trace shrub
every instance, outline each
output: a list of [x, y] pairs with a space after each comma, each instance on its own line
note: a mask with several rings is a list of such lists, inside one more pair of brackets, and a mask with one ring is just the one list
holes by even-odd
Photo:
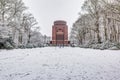
[[29, 43], [29, 44], [26, 45], [26, 48], [34, 48], [34, 45]]
[[12, 39], [13, 38], [8, 37], [10, 38], [0, 38], [0, 49], [11, 49], [15, 48], [15, 44]]
[[24, 49], [26, 48], [25, 45], [21, 44], [17, 47], [19, 48]]

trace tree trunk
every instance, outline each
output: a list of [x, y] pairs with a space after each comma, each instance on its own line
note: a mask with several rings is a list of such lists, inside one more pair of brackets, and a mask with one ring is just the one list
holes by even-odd
[[100, 35], [99, 24], [97, 20], [96, 22], [96, 28], [97, 38], [97, 42], [100, 43], [101, 43], [101, 39]]
[[107, 15], [105, 15], [104, 20], [104, 32], [105, 40], [106, 42], [108, 40], [107, 29], [106, 25], [107, 27], [106, 23], [106, 19]]
[[97, 42], [100, 43], [101, 43], [100, 31], [99, 28], [99, 12], [97, 10], [96, 14], [97, 18], [96, 16], [96, 22], [95, 23], [97, 36]]

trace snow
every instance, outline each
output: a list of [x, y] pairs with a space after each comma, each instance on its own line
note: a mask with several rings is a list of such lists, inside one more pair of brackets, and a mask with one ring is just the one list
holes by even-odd
[[0, 80], [120, 80], [120, 52], [119, 50], [115, 51], [109, 50], [97, 50], [89, 49], [75, 48], [67, 47], [63, 48], [53, 47], [48, 47], [44, 48], [40, 48], [28, 49], [23, 49], [5, 50], [0, 50]]

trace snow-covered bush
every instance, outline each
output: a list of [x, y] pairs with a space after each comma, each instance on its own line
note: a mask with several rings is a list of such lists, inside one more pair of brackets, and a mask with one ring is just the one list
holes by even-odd
[[119, 49], [120, 49], [120, 43], [117, 43], [116, 47]]
[[25, 45], [21, 44], [17, 46], [19, 47], [17, 48], [25, 49], [27, 47]]
[[108, 49], [111, 50], [119, 50], [120, 48], [116, 47], [118, 46], [114, 46]]
[[98, 43], [94, 41], [89, 41], [91, 42], [86, 43], [88, 44], [80, 45], [81, 48], [88, 48], [97, 49], [106, 50], [104, 49], [116, 50], [120, 49], [120, 43], [113, 42], [109, 41], [101, 42], [103, 43]]
[[105, 50], [103, 49], [108, 49], [116, 46], [117, 44], [117, 43], [109, 41], [105, 41], [107, 42], [103, 42], [101, 45], [100, 49]]
[[101, 45], [102, 44], [93, 44], [92, 47], [92, 49], [100, 49]]
[[98, 43], [94, 40], [89, 41], [88, 43], [81, 45], [80, 46], [80, 47], [85, 48], [95, 48], [95, 45]]
[[113, 50], [120, 50], [120, 43], [115, 43], [114, 46], [113, 46], [108, 49]]
[[34, 48], [34, 45], [32, 44], [28, 44], [27, 43], [26, 48]]
[[44, 47], [46, 46], [42, 43], [38, 44], [38, 47]]
[[15, 44], [11, 38], [0, 38], [0, 49], [11, 49], [15, 48]]
[[13, 49], [15, 47], [11, 44], [9, 43], [11, 42], [6, 42], [4, 45], [6, 50], [7, 49]]

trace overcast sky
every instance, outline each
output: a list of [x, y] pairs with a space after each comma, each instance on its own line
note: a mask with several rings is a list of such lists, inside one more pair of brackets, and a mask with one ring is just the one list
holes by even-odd
[[85, 0], [22, 0], [24, 1], [26, 6], [29, 7], [28, 11], [34, 15], [34, 16], [37, 20], [41, 29], [41, 33], [45, 35], [46, 34], [47, 36], [51, 36], [52, 32], [52, 26], [54, 21], [57, 20], [63, 20], [67, 21], [67, 24], [69, 28], [69, 34], [70, 32], [70, 28], [71, 28], [73, 23], [78, 19], [79, 15], [78, 13], [81, 11], [81, 7], [84, 1]]

